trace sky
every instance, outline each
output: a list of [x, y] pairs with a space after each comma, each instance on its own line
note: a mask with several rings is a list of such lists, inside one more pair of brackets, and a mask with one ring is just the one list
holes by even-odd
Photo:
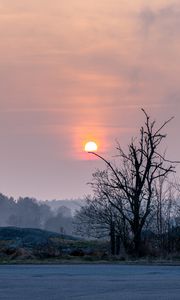
[[168, 136], [164, 145], [170, 159], [180, 160], [180, 140], [179, 136], [180, 120], [180, 16], [180, 1], [164, 0], [110, 0], [55, 0], [51, 1], [47, 0], [0, 0], [0, 167], [0, 192], [13, 197], [28, 196], [44, 199], [67, 199], [82, 197], [91, 191], [87, 184], [91, 179], [91, 174], [97, 168], [104, 168], [103, 162], [84, 152], [83, 148], [86, 141], [93, 140], [99, 144], [98, 153], [111, 160], [115, 154], [116, 140], [125, 148], [132, 136], [137, 136], [139, 127], [144, 120], [141, 110], [142, 106], [159, 124], [170, 117], [175, 116], [174, 120], [169, 124], [167, 130]]

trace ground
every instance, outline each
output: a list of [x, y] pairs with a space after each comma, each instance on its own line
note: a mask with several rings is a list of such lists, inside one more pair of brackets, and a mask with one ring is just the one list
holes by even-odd
[[117, 299], [126, 300], [146, 300], [150, 299], [157, 300], [173, 300], [180, 299], [180, 266], [136, 266], [104, 264], [105, 265], [94, 265], [90, 264], [82, 265], [0, 265], [0, 299], [7, 300], [13, 300], [17, 299], [28, 300], [68, 300], [72, 299], [76, 300], [113, 300]]

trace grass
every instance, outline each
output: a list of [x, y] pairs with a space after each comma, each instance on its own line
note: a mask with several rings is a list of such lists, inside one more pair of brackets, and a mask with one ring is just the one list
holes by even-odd
[[63, 257], [55, 258], [46, 258], [40, 259], [36, 258], [30, 259], [6, 259], [1, 258], [0, 261], [0, 265], [22, 265], [26, 264], [33, 265], [43, 265], [52, 264], [56, 265], [67, 264], [107, 264], [126, 265], [142, 265], [173, 266], [180, 266], [180, 259], [171, 259], [173, 260], [167, 259], [159, 259], [145, 258], [133, 260], [134, 259], [123, 259], [116, 257], [108, 257], [104, 259], [100, 257], [96, 256], [72, 257], [74, 256], [61, 256]]

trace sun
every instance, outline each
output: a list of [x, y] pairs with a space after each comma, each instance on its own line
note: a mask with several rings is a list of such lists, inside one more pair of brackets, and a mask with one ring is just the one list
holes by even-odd
[[98, 147], [96, 143], [94, 141], [90, 141], [86, 143], [84, 149], [86, 152], [92, 152], [97, 151]]

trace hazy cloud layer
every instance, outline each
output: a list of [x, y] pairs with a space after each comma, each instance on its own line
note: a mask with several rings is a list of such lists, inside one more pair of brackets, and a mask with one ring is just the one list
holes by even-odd
[[32, 0], [27, 3], [23, 0], [0, 0], [0, 122], [1, 156], [0, 160], [2, 171], [0, 176], [2, 192], [15, 195], [27, 195], [46, 198], [57, 197], [70, 197], [84, 194], [87, 190], [86, 183], [94, 167], [103, 164], [86, 157], [82, 151], [82, 145], [86, 139], [95, 138], [101, 146], [101, 152], [110, 157], [117, 137], [124, 146], [132, 134], [136, 134], [136, 130], [143, 118], [139, 108], [144, 107], [158, 119], [163, 120], [172, 115], [176, 116], [174, 123], [170, 125], [169, 151], [173, 157], [178, 155], [179, 143], [176, 137], [180, 111], [179, 105], [180, 91], [179, 85], [180, 69], [179, 53], [180, 49], [180, 5], [179, 1], [156, 0], [150, 1], [138, 0], [134, 2], [130, 1], [103, 0], [99, 1], [70, 0], [63, 2], [58, 0], [54, 0], [53, 4], [46, 0]]

